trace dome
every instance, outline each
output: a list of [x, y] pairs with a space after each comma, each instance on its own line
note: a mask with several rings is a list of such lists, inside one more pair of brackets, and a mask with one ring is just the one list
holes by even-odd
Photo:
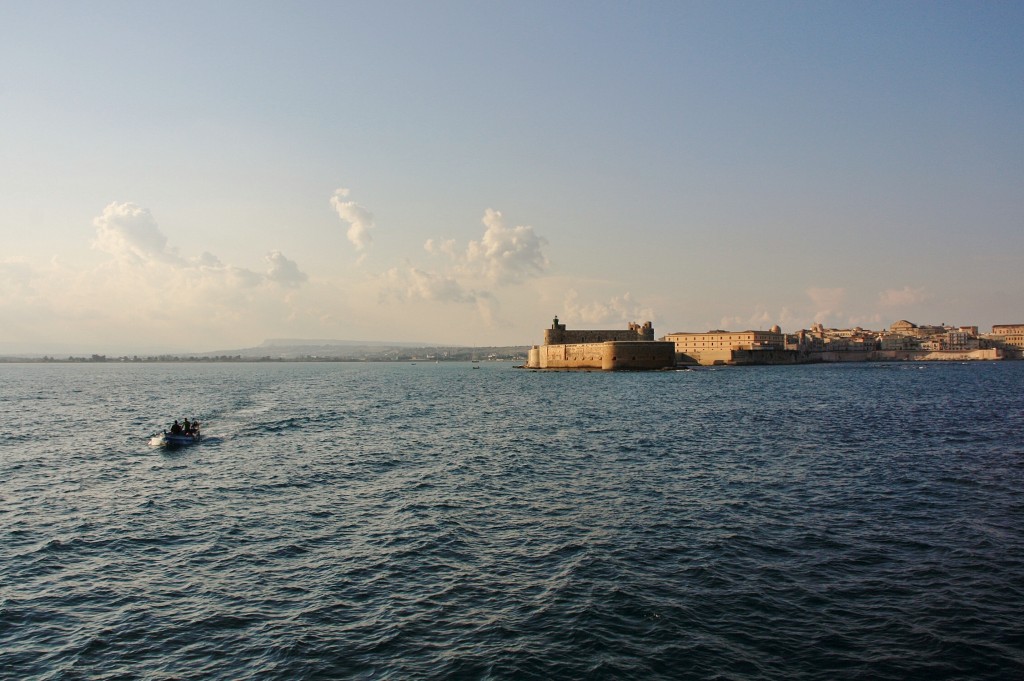
[[778, 325], [774, 325], [770, 328], [770, 332], [776, 334], [781, 334], [781, 329]]

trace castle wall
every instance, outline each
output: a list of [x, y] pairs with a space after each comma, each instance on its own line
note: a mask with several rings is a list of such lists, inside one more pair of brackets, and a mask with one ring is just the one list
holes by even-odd
[[731, 365], [767, 365], [796, 364], [806, 360], [799, 351], [778, 349], [774, 350], [749, 350], [740, 349], [732, 351]]
[[698, 365], [709, 366], [726, 364], [732, 361], [733, 351], [730, 349], [714, 349], [692, 350], [685, 352], [677, 352], [678, 348], [677, 344], [673, 343], [676, 357], [676, 363], [680, 365]]
[[[530, 361], [527, 366], [531, 368], [554, 369], [581, 369], [586, 368], [601, 369], [603, 364], [603, 344], [559, 344], [551, 345], [535, 346], [530, 353]], [[532, 360], [536, 351], [536, 363]]]
[[[635, 330], [553, 330], [545, 330], [545, 344], [566, 344], [599, 343], [606, 341], [640, 341], [644, 338]], [[649, 340], [653, 340], [653, 331], [652, 336]]]
[[653, 370], [673, 367], [675, 363], [675, 344], [670, 342], [654, 341], [610, 341], [603, 343], [603, 353], [602, 370]]
[[635, 323], [630, 323], [627, 329], [607, 330], [569, 330], [555, 318], [550, 328], [544, 331], [544, 345], [597, 343], [608, 341], [654, 341], [654, 331], [651, 322], [647, 321], [642, 325]]
[[665, 342], [632, 340], [634, 341], [607, 341], [599, 343], [583, 343], [534, 346], [529, 353], [527, 368], [550, 369], [646, 370], [673, 367], [675, 359], [674, 344]]
[[700, 365], [704, 366], [727, 365], [795, 364], [800, 362], [801, 358], [798, 352], [793, 350], [773, 349], [763, 349], [713, 348], [679, 352], [679, 345], [676, 341], [676, 365]]

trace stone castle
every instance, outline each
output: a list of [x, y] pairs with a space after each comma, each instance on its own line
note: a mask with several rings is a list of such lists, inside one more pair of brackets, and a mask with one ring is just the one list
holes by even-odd
[[555, 316], [550, 328], [544, 331], [544, 344], [532, 347], [525, 367], [533, 369], [590, 369], [613, 370], [646, 370], [672, 368], [675, 363], [675, 345], [670, 342], [655, 341], [652, 323], [648, 321], [643, 324], [630, 323], [626, 330], [568, 330]]

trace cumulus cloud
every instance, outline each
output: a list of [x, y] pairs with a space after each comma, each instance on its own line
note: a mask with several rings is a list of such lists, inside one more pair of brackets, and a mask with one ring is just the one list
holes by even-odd
[[97, 233], [93, 244], [94, 248], [108, 253], [119, 259], [142, 263], [152, 261], [174, 262], [178, 259], [175, 253], [168, 249], [166, 236], [162, 233], [150, 211], [130, 202], [123, 203], [113, 202], [105, 207], [101, 215], [95, 218], [92, 223]]
[[882, 292], [879, 297], [879, 303], [884, 306], [889, 307], [902, 307], [920, 303], [925, 301], [926, 297], [926, 293], [924, 287], [913, 288], [909, 286], [905, 286], [901, 289], [890, 289]]
[[456, 243], [453, 239], [438, 241], [431, 238], [426, 241], [423, 249], [432, 254], [442, 254], [452, 258], [457, 258], [456, 249]]
[[529, 226], [506, 227], [500, 212], [488, 208], [481, 219], [486, 229], [480, 239], [470, 241], [463, 249], [452, 239], [427, 239], [422, 248], [429, 254], [444, 258], [434, 270], [409, 265], [389, 270], [382, 284], [382, 297], [406, 301], [429, 301], [475, 305], [482, 321], [490, 326], [497, 318], [498, 301], [494, 291], [496, 287], [521, 283], [530, 278], [543, 274], [549, 263], [542, 250], [547, 242]]
[[[460, 250], [455, 240], [427, 239], [423, 247], [426, 252], [435, 256], [443, 256], [448, 259], [447, 272], [442, 276], [460, 282], [473, 282], [477, 291], [475, 300], [480, 300], [479, 291], [498, 286], [519, 284], [532, 277], [539, 276], [545, 272], [549, 263], [542, 249], [548, 242], [536, 233], [532, 226], [506, 227], [501, 212], [487, 208], [481, 221], [486, 228], [480, 240], [470, 240], [464, 250]], [[462, 283], [462, 288], [470, 288], [466, 283]]]
[[426, 300], [437, 300], [451, 302], [471, 302], [475, 299], [475, 295], [466, 291], [458, 281], [451, 277], [441, 275], [416, 268], [409, 268], [409, 278], [411, 283], [409, 290], [414, 296]]
[[499, 302], [494, 294], [486, 290], [468, 288], [456, 278], [449, 274], [427, 270], [407, 264], [401, 267], [391, 268], [380, 278], [378, 291], [381, 303], [397, 302], [410, 305], [409, 314], [420, 318], [437, 317], [444, 314], [441, 310], [427, 307], [427, 303], [439, 305], [454, 305], [474, 309], [479, 323], [486, 328], [502, 323], [499, 319]]
[[231, 265], [207, 269], [202, 276], [207, 281], [219, 281], [229, 289], [246, 289], [258, 287], [266, 280], [264, 275], [246, 268]]
[[590, 325], [601, 324], [616, 324], [624, 326], [630, 322], [640, 322], [654, 320], [653, 310], [636, 302], [628, 292], [620, 296], [614, 296], [607, 301], [593, 301], [585, 303], [580, 302], [578, 292], [574, 289], [569, 289], [566, 294], [563, 304], [563, 311], [560, 316], [567, 321]]
[[274, 251], [266, 255], [265, 259], [269, 266], [266, 275], [267, 279], [284, 286], [294, 288], [305, 282], [308, 278], [306, 274], [301, 272], [297, 264], [283, 255], [280, 251]]
[[220, 285], [242, 288], [252, 288], [268, 282], [285, 287], [293, 288], [305, 282], [307, 277], [294, 262], [278, 251], [273, 251], [264, 256], [269, 268], [263, 273], [232, 265], [225, 265], [217, 256], [205, 251], [198, 256], [187, 260], [178, 256], [176, 250], [168, 246], [168, 241], [149, 210], [130, 202], [123, 203], [111, 202], [92, 223], [96, 229], [95, 248], [111, 255], [118, 261], [127, 266], [165, 266], [192, 280], [194, 286], [201, 287], [200, 279], [216, 280]]
[[196, 249], [196, 257], [180, 257], [150, 211], [131, 202], [109, 203], [87, 226], [93, 229], [92, 245], [104, 258], [78, 258], [65, 262], [56, 257], [46, 264], [33, 264], [22, 258], [0, 258], [0, 319], [12, 321], [0, 327], [0, 343], [59, 347], [62, 341], [75, 344], [74, 352], [83, 352], [91, 347], [106, 352], [119, 348], [175, 347], [197, 349], [195, 343], [234, 343], [259, 341], [260, 335], [298, 314], [309, 320], [314, 313], [307, 304], [309, 288], [298, 294], [291, 292], [309, 279], [297, 264], [280, 251], [270, 251], [255, 269], [223, 262], [216, 255]]
[[532, 226], [505, 227], [501, 212], [487, 208], [482, 221], [486, 229], [481, 241], [470, 241], [466, 254], [466, 263], [481, 272], [490, 281], [498, 284], [517, 283], [532, 275], [542, 274], [547, 269], [548, 261], [541, 250], [546, 243], [545, 239], [536, 234]]
[[347, 235], [348, 240], [354, 245], [356, 249], [361, 251], [365, 249], [371, 244], [372, 236], [370, 232], [375, 226], [373, 214], [363, 206], [353, 201], [345, 200], [349, 193], [349, 188], [339, 188], [331, 195], [330, 202], [340, 219], [349, 224]]
[[223, 267], [223, 265], [219, 258], [209, 252], [203, 251], [195, 260], [195, 265], [199, 267], [208, 268], [218, 268]]
[[458, 280], [450, 276], [409, 266], [404, 268], [392, 268], [385, 275], [386, 284], [385, 291], [391, 297], [404, 301], [432, 301], [456, 303], [474, 303], [479, 294], [466, 290]]

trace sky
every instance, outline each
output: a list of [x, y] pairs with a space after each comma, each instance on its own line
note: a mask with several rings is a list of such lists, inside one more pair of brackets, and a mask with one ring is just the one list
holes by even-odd
[[484, 346], [536, 344], [555, 315], [570, 328], [624, 328], [629, 321], [653, 321], [656, 332], [826, 327], [883, 329], [898, 320], [980, 326], [1024, 322], [1024, 2], [710, 2], [496, 1], [254, 2], [0, 2], [0, 352], [200, 352], [256, 346], [268, 339], [334, 339]]

